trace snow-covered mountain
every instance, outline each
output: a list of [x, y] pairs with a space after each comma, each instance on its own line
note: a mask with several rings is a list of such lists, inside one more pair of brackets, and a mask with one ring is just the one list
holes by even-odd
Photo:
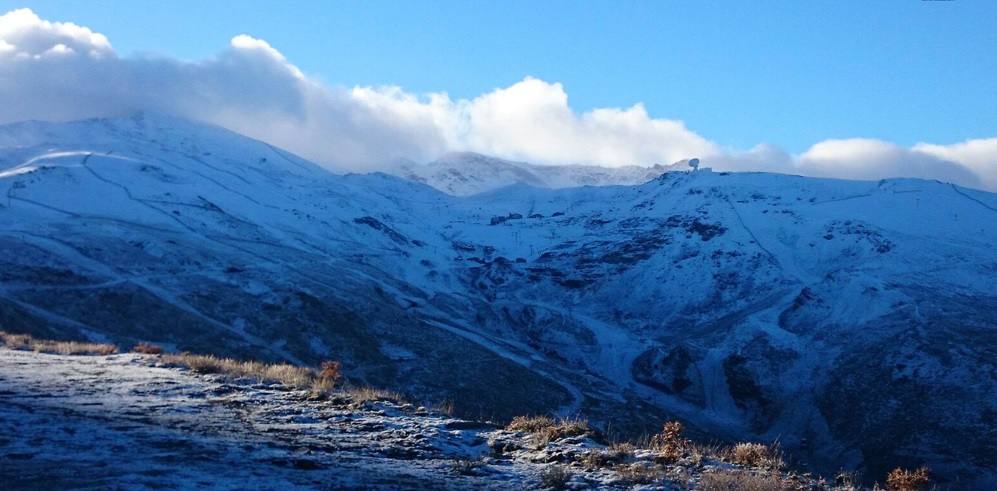
[[928, 463], [943, 482], [997, 484], [997, 366], [997, 196], [938, 182], [904, 179], [862, 182], [755, 173], [669, 172], [641, 185], [553, 189], [519, 184], [462, 198], [385, 174], [337, 176], [286, 152], [224, 130], [164, 117], [141, 117], [68, 123], [21, 123], [0, 128], [0, 328], [45, 336], [156, 342], [177, 349], [309, 363], [340, 358], [351, 376], [435, 402], [451, 400], [460, 414], [502, 418], [525, 413], [582, 414], [619, 432], [656, 431], [665, 418], [680, 417], [696, 432], [722, 438], [778, 439], [787, 451], [829, 473], [846, 466], [880, 477], [892, 466]]
[[688, 166], [675, 164], [666, 166], [658, 164], [651, 167], [632, 166], [608, 167], [581, 165], [538, 165], [500, 159], [470, 152], [449, 153], [431, 163], [400, 162], [386, 171], [391, 174], [429, 185], [446, 193], [458, 196], [466, 196], [494, 190], [516, 184], [548, 188], [642, 184], [672, 170], [688, 170]]

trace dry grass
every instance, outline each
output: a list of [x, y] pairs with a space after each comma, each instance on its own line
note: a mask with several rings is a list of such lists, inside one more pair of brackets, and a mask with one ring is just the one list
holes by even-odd
[[584, 469], [591, 470], [609, 467], [620, 462], [618, 458], [610, 452], [596, 449], [585, 452], [578, 459], [578, 461]]
[[405, 397], [401, 394], [394, 391], [369, 387], [352, 387], [345, 389], [345, 393], [352, 399], [355, 404], [361, 404], [365, 402], [371, 401], [375, 402], [380, 401], [389, 401], [398, 404], [403, 404], [407, 402]]
[[697, 467], [701, 466], [707, 459], [716, 458], [722, 454], [722, 446], [715, 444], [705, 444], [694, 442], [690, 442], [687, 449], [687, 454], [690, 464]]
[[565, 418], [558, 420], [545, 416], [536, 416], [532, 417], [521, 416], [514, 418], [505, 428], [510, 431], [530, 433], [534, 438], [538, 448], [542, 448], [551, 442], [564, 438], [589, 434], [592, 432], [587, 420], [578, 418]]
[[728, 451], [728, 456], [731, 461], [742, 466], [753, 467], [758, 467], [776, 470], [781, 469], [784, 465], [781, 453], [777, 448], [758, 443], [747, 443], [743, 442], [737, 444]]
[[332, 392], [335, 387], [335, 383], [333, 380], [319, 377], [317, 377], [312, 380], [309, 390], [314, 396], [325, 396]]
[[[162, 355], [162, 359], [165, 363], [185, 366], [198, 373], [215, 373], [234, 378], [252, 379], [261, 382], [279, 383], [292, 388], [309, 391], [315, 396], [323, 397], [331, 394], [343, 376], [340, 362], [327, 361], [323, 363], [318, 371], [303, 367], [283, 363], [271, 364], [187, 353]], [[356, 404], [372, 401], [388, 401], [403, 405], [406, 401], [403, 395], [393, 391], [368, 387], [350, 387], [340, 390]]]
[[109, 355], [118, 352], [117, 347], [111, 344], [80, 342], [70, 341], [38, 340], [27, 334], [11, 334], [0, 330], [0, 343], [11, 349], [33, 351], [41, 353], [68, 355]]
[[921, 467], [913, 471], [899, 468], [896, 468], [889, 473], [886, 480], [886, 487], [888, 491], [917, 491], [925, 488], [930, 484], [929, 471], [928, 467]]
[[254, 361], [244, 361], [227, 358], [221, 358], [210, 355], [202, 355], [187, 353], [181, 353], [174, 355], [163, 355], [162, 359], [165, 363], [185, 366], [198, 373], [216, 373], [235, 378], [241, 378], [254, 379], [260, 382], [268, 382], [279, 383], [292, 388], [307, 390], [317, 390], [325, 392], [331, 389], [333, 384], [330, 380], [322, 378], [310, 369], [287, 364], [271, 364]]
[[619, 442], [611, 445], [605, 449], [601, 450], [594, 449], [587, 452], [582, 455], [579, 461], [583, 467], [589, 470], [608, 467], [625, 463], [633, 459], [636, 448], [634, 445], [627, 442]]
[[614, 469], [621, 479], [633, 484], [649, 484], [660, 480], [664, 475], [662, 468], [644, 463], [634, 463], [627, 465], [622, 465], [618, 466]]
[[132, 352], [144, 354], [161, 354], [164, 352], [163, 348], [157, 345], [149, 343], [144, 342], [140, 342], [133, 346], [131, 350]]
[[629, 442], [617, 442], [610, 444], [607, 450], [612, 453], [622, 458], [632, 458], [637, 449], [635, 445]]
[[706, 491], [787, 491], [793, 489], [793, 485], [776, 474], [758, 474], [741, 470], [716, 470], [702, 474], [699, 484], [699, 489]]
[[517, 416], [506, 426], [506, 430], [513, 431], [531, 433], [535, 433], [545, 429], [556, 425], [556, 421], [548, 416], [536, 416], [532, 417], [526, 416]]

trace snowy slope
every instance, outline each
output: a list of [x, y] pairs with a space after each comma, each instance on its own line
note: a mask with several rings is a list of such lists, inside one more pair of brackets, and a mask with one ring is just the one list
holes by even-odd
[[537, 187], [560, 188], [586, 186], [631, 185], [641, 184], [671, 170], [687, 170], [686, 166], [676, 165], [664, 166], [659, 164], [652, 167], [626, 166], [613, 168], [581, 165], [538, 165], [500, 159], [470, 152], [448, 154], [432, 162], [421, 164], [410, 162], [401, 162], [387, 171], [391, 174], [418, 182], [424, 183], [449, 194], [460, 196], [466, 196], [497, 189], [514, 184], [524, 184]]
[[[993, 483], [997, 381], [993, 360], [997, 358], [997, 196], [941, 183], [917, 180], [843, 181], [767, 174], [667, 173], [640, 185], [549, 189], [550, 181], [509, 180], [518, 184], [461, 198], [385, 174], [336, 176], [285, 152], [223, 130], [158, 116], [61, 124], [29, 123], [0, 127], [0, 249], [0, 328], [52, 336], [155, 342], [181, 349], [313, 363], [337, 357], [354, 376], [436, 402], [450, 399], [463, 414], [504, 418], [524, 413], [582, 414], [622, 432], [654, 431], [665, 417], [681, 417], [697, 431], [722, 438], [778, 438], [785, 448], [829, 473], [848, 466], [878, 477], [894, 466], [928, 462], [943, 479]], [[446, 192], [465, 195], [487, 189], [490, 177]], [[499, 174], [520, 176], [515, 166]]]

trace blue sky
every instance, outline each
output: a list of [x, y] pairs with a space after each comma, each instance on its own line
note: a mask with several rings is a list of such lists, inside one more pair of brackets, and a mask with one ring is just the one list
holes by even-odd
[[[209, 58], [227, 46], [231, 37], [242, 32], [267, 41], [311, 77], [339, 86], [396, 84], [413, 93], [446, 91], [452, 98], [469, 98], [515, 83], [527, 75], [563, 84], [573, 108], [625, 107], [642, 101], [652, 117], [684, 120], [688, 128], [724, 146], [747, 148], [764, 141], [797, 153], [826, 138], [874, 137], [906, 146], [922, 141], [949, 143], [997, 135], [997, 1], [794, 2], [756, 1], [722, 2], [481, 2], [244, 2], [237, 8], [226, 2], [32, 1], [29, 6], [43, 19], [74, 22], [105, 34], [121, 56], [145, 51], [194, 61]], [[0, 1], [2, 12], [26, 5], [22, 2]]]
[[0, 1], [0, 124], [30, 119], [62, 121], [152, 111], [219, 125], [281, 147], [339, 171], [388, 169], [400, 160], [427, 162], [451, 151], [468, 151], [539, 164], [650, 165], [700, 156], [711, 168], [736, 171], [762, 171], [854, 179], [917, 177], [997, 191], [997, 28], [997, 2], [901, 0], [868, 4], [848, 1], [637, 2], [481, 1], [449, 2], [246, 2], [36, 1], [27, 9]]

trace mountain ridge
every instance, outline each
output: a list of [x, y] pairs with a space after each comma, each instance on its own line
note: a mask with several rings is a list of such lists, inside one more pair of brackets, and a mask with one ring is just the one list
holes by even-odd
[[496, 190], [513, 184], [523, 184], [545, 188], [561, 188], [587, 186], [630, 185], [642, 184], [666, 172], [678, 170], [684, 171], [688, 168], [680, 163], [669, 165], [656, 164], [650, 167], [638, 166], [603, 167], [590, 165], [540, 165], [496, 158], [472, 152], [450, 152], [433, 161], [423, 164], [412, 162], [400, 162], [385, 171], [390, 174], [427, 184], [446, 193], [458, 196], [467, 196]]
[[994, 412], [997, 293], [993, 194], [922, 180], [845, 181], [759, 173], [667, 172], [640, 185], [555, 188], [516, 186], [468, 196], [451, 196], [428, 186], [383, 174], [339, 176], [254, 140], [170, 120], [122, 119], [39, 125], [27, 137], [0, 126], [0, 190], [8, 200], [0, 210], [0, 245], [11, 253], [0, 259], [0, 326], [48, 337], [149, 341], [176, 349], [310, 363], [333, 357], [361, 380], [438, 400], [449, 399], [465, 414], [505, 419], [525, 413], [586, 414], [593, 422], [631, 433], [654, 431], [665, 419], [682, 418], [693, 434], [782, 441], [784, 448], [828, 474], [844, 466], [877, 477], [896, 465], [928, 463], [947, 481], [994, 483], [992, 428], [985, 423]]

